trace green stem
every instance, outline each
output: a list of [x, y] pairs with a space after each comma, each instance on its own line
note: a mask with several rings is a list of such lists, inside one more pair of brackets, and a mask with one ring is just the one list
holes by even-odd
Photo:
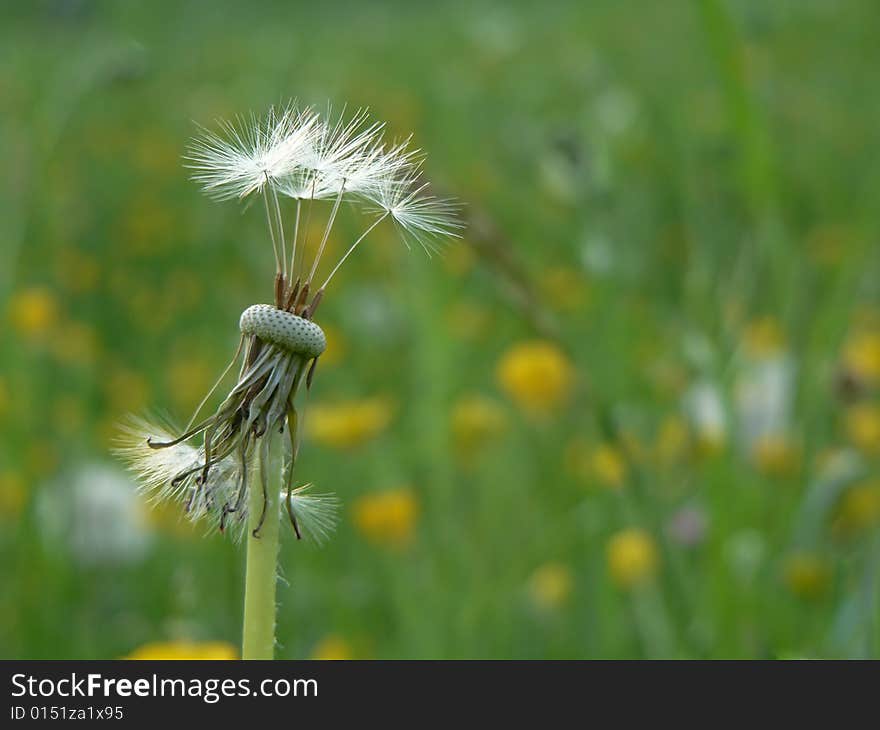
[[246, 659], [274, 659], [277, 566], [280, 519], [279, 510], [280, 490], [274, 478], [281, 470], [272, 468], [276, 460], [270, 460], [269, 464], [262, 465], [269, 470], [265, 521], [255, 538], [253, 532], [258, 527], [263, 508], [263, 495], [260, 478], [253, 478], [249, 487], [248, 522], [242, 655]]

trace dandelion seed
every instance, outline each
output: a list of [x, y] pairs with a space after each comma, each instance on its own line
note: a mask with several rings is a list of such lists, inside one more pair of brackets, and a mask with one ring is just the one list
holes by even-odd
[[306, 484], [296, 489], [292, 490], [284, 496], [291, 522], [301, 536], [311, 540], [318, 545], [323, 544], [334, 533], [338, 520], [339, 501], [334, 494], [312, 494], [312, 484]]
[[382, 215], [388, 215], [399, 227], [407, 244], [413, 239], [429, 253], [436, 251], [440, 240], [450, 237], [458, 237], [457, 230], [462, 227], [457, 217], [459, 206], [455, 201], [436, 197], [428, 193], [429, 183], [421, 181], [420, 174], [416, 171], [401, 178], [393, 177], [383, 179], [363, 196], [372, 204], [372, 210]]
[[[343, 111], [334, 122], [323, 122], [318, 125], [299, 166], [280, 186], [279, 190], [288, 197], [322, 199], [334, 197], [344, 189], [353, 192], [368, 184], [377, 176], [387, 175], [391, 170], [379, 164], [384, 160], [378, 142], [385, 124], [369, 122], [367, 110], [361, 108], [346, 123]], [[328, 117], [332, 116], [332, 110], [328, 108]]]
[[185, 159], [187, 166], [194, 170], [193, 177], [211, 197], [220, 200], [232, 198], [244, 198], [263, 189], [264, 185], [275, 183], [292, 174], [311, 156], [315, 138], [320, 130], [317, 116], [309, 109], [300, 110], [292, 103], [281, 109], [270, 108], [265, 117], [239, 117], [234, 122], [225, 121], [219, 122], [219, 133], [203, 129], [203, 135], [192, 141]]

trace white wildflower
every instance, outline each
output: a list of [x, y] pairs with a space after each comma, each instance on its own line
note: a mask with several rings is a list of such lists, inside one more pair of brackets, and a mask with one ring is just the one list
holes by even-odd
[[685, 393], [683, 397], [683, 408], [698, 437], [703, 443], [716, 445], [725, 442], [727, 430], [727, 419], [724, 405], [720, 391], [714, 383], [704, 380], [693, 384]]
[[38, 506], [46, 532], [43, 538], [64, 543], [77, 563], [88, 566], [125, 564], [136, 562], [145, 557], [151, 541], [151, 537], [142, 502], [132, 481], [120, 470], [98, 463], [89, 463], [72, 471], [70, 475], [45, 486], [40, 492]]
[[792, 358], [785, 353], [749, 360], [737, 377], [734, 390], [736, 409], [741, 442], [750, 453], [763, 438], [787, 435], [791, 429], [795, 392], [796, 368]]

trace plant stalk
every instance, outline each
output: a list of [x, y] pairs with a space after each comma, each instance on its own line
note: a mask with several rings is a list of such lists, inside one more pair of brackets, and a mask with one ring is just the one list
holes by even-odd
[[263, 508], [263, 496], [259, 474], [252, 478], [249, 488], [247, 543], [242, 651], [243, 660], [270, 660], [274, 658], [276, 602], [277, 563], [279, 548], [280, 513], [279, 508], [281, 490], [276, 480], [281, 474], [281, 460], [271, 459], [269, 464], [264, 465], [269, 471], [266, 516], [256, 538], [253, 531], [258, 528]]

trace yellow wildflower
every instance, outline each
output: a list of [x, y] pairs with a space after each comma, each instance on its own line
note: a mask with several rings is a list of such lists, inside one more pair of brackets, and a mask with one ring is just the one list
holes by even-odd
[[388, 399], [381, 397], [374, 397], [365, 399], [334, 404], [317, 404], [311, 407], [305, 418], [306, 427], [314, 440], [319, 443], [336, 448], [350, 448], [358, 446], [374, 438], [387, 428], [392, 418], [392, 406]]
[[805, 552], [799, 552], [791, 555], [786, 560], [783, 571], [784, 580], [787, 586], [796, 596], [806, 599], [816, 599], [822, 596], [828, 589], [831, 577], [831, 571], [825, 559], [813, 553]]
[[848, 373], [867, 385], [875, 386], [880, 385], [880, 331], [863, 331], [853, 334], [844, 345], [842, 359], [844, 367]]
[[689, 446], [689, 430], [683, 419], [677, 416], [667, 416], [660, 424], [654, 446], [654, 452], [657, 462], [665, 467], [681, 461], [686, 456]]
[[592, 470], [590, 460], [590, 445], [587, 439], [581, 436], [576, 436], [566, 446], [564, 454], [564, 464], [568, 473], [572, 476], [581, 481], [589, 483], [592, 478]]
[[62, 394], [53, 402], [53, 421], [61, 432], [68, 435], [81, 432], [85, 423], [86, 415], [84, 410], [82, 398], [71, 394]]
[[787, 477], [796, 473], [800, 465], [800, 450], [786, 436], [779, 434], [766, 434], [756, 439], [752, 447], [752, 458], [757, 468], [764, 474], [774, 477]]
[[141, 504], [141, 511], [145, 525], [177, 538], [189, 538], [203, 535], [202, 527], [182, 513], [178, 504], [168, 500], [148, 500], [144, 499]]
[[516, 403], [525, 410], [536, 413], [546, 413], [552, 411], [565, 403], [570, 394], [574, 379], [574, 369], [569, 359], [560, 348], [551, 342], [536, 340], [517, 344], [510, 348], [500, 359], [497, 370], [497, 376], [501, 386]]
[[[137, 323], [138, 327], [152, 333], [157, 333], [167, 330], [172, 324], [173, 314], [178, 302], [176, 297], [165, 296], [161, 291], [146, 287], [136, 282], [130, 282], [119, 298], [127, 308], [132, 319]], [[124, 281], [125, 277], [118, 277]]]
[[867, 403], [853, 405], [847, 412], [845, 418], [845, 428], [850, 441], [859, 449], [870, 454], [880, 453], [880, 407]]
[[880, 525], [880, 480], [875, 479], [853, 485], [842, 496], [837, 507], [834, 522], [834, 530], [844, 533], [856, 533]]
[[335, 326], [321, 324], [325, 333], [327, 344], [326, 349], [320, 358], [320, 365], [322, 368], [336, 365], [342, 360], [346, 352], [346, 345], [341, 333]]
[[118, 233], [119, 239], [123, 243], [125, 251], [136, 256], [154, 257], [168, 249], [176, 240], [175, 231], [179, 229], [173, 210], [153, 197], [142, 196], [133, 199], [127, 212], [121, 223], [121, 229]]
[[9, 318], [12, 328], [25, 338], [33, 340], [44, 339], [56, 324], [58, 319], [58, 306], [55, 298], [46, 287], [33, 287], [16, 292], [9, 303]]
[[473, 269], [476, 259], [473, 248], [465, 241], [458, 240], [452, 243], [446, 250], [442, 260], [444, 265], [448, 272], [458, 277], [462, 277], [466, 275]]
[[687, 387], [687, 370], [678, 363], [667, 361], [661, 359], [647, 369], [647, 373], [659, 397], [665, 397], [680, 396]]
[[419, 509], [419, 505], [413, 492], [409, 488], [403, 487], [372, 494], [365, 495], [357, 499], [353, 506], [353, 515], [355, 524], [361, 533], [371, 542], [397, 548], [407, 546], [412, 540]]
[[93, 327], [85, 323], [72, 321], [57, 327], [53, 335], [52, 350], [56, 357], [62, 362], [72, 364], [88, 365], [94, 361], [98, 352], [98, 337]]
[[529, 596], [536, 607], [543, 610], [550, 610], [557, 609], [566, 603], [572, 591], [574, 580], [571, 570], [565, 565], [557, 562], [550, 562], [541, 566], [531, 575], [528, 585]]
[[321, 639], [312, 650], [311, 659], [316, 660], [350, 660], [355, 658], [351, 647], [345, 639], [339, 635], [331, 634]]
[[625, 459], [619, 449], [609, 443], [604, 443], [595, 447], [591, 454], [591, 465], [593, 476], [604, 486], [616, 490], [623, 486], [627, 475], [627, 467]]
[[14, 472], [8, 471], [0, 474], [0, 518], [12, 520], [20, 515], [26, 501], [27, 494], [24, 481], [20, 475]]
[[471, 342], [480, 340], [488, 333], [492, 325], [492, 316], [486, 308], [473, 301], [460, 301], [450, 306], [446, 319], [451, 334], [459, 339]]
[[612, 579], [622, 588], [630, 588], [646, 582], [655, 575], [659, 567], [659, 554], [654, 540], [650, 534], [639, 528], [627, 528], [613, 535], [607, 546], [607, 562]]
[[171, 397], [180, 411], [189, 411], [196, 406], [212, 383], [212, 379], [216, 376], [212, 369], [203, 361], [199, 359], [184, 359], [173, 363], [168, 370], [167, 382]]
[[57, 278], [62, 286], [76, 293], [85, 293], [93, 291], [98, 283], [100, 271], [97, 260], [90, 255], [73, 247], [65, 247], [59, 251], [57, 262], [55, 269]]
[[620, 428], [617, 435], [617, 439], [620, 446], [620, 453], [624, 460], [632, 464], [643, 464], [647, 459], [649, 455], [648, 450], [641, 436], [636, 429], [628, 426]]
[[32, 440], [24, 450], [24, 464], [27, 471], [31, 474], [38, 477], [44, 477], [50, 475], [57, 467], [59, 460], [59, 456], [57, 446], [53, 441], [46, 439]]
[[235, 647], [228, 643], [220, 641], [197, 642], [186, 640], [163, 642], [153, 642], [145, 644], [132, 651], [125, 659], [134, 660], [234, 660], [238, 659], [238, 653]]
[[811, 230], [807, 237], [806, 246], [808, 253], [817, 264], [831, 267], [837, 265], [849, 251], [853, 241], [853, 236], [851, 231], [845, 227], [838, 224], [824, 224]]
[[585, 275], [577, 270], [563, 267], [555, 267], [543, 272], [540, 277], [539, 283], [542, 299], [555, 309], [562, 312], [583, 312], [589, 299], [589, 292]]
[[463, 396], [453, 406], [451, 420], [453, 439], [458, 453], [464, 457], [469, 457], [478, 452], [501, 433], [506, 426], [506, 418], [504, 410], [496, 401], [478, 394]]
[[175, 145], [171, 144], [169, 140], [161, 136], [149, 134], [131, 141], [131, 148], [134, 154], [134, 160], [140, 169], [165, 176], [169, 176], [172, 172], [176, 172], [179, 164], [179, 153]]
[[756, 358], [765, 357], [777, 354], [785, 348], [785, 336], [779, 322], [774, 318], [767, 316], [753, 321], [748, 324], [743, 335], [743, 342], [746, 352], [751, 356]]
[[114, 413], [132, 412], [141, 410], [147, 402], [149, 395], [149, 386], [144, 376], [139, 373], [121, 367], [111, 370], [104, 383], [105, 393], [109, 401], [110, 408]]

